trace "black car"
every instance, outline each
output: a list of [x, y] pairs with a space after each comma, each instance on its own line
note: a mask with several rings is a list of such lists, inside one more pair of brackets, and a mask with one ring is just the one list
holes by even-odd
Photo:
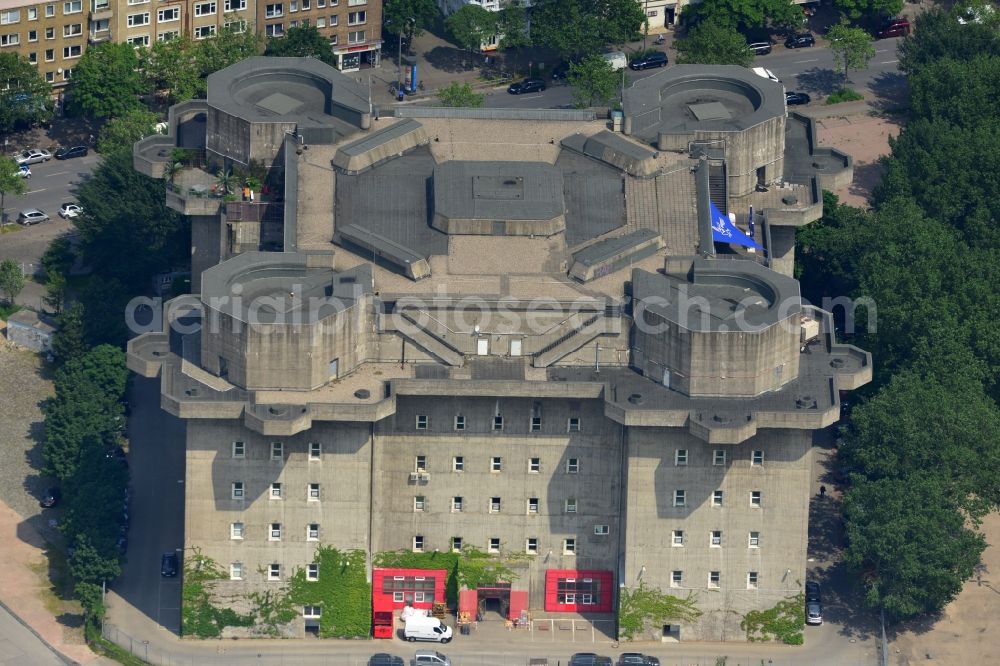
[[614, 666], [612, 659], [608, 657], [598, 655], [595, 653], [576, 653], [569, 659], [568, 666]]
[[515, 95], [532, 92], [539, 92], [544, 91], [546, 87], [543, 80], [539, 78], [529, 78], [513, 84], [508, 88], [508, 92]]
[[805, 596], [807, 602], [821, 602], [821, 589], [819, 583], [812, 581], [808, 581], [805, 585]]
[[57, 160], [62, 160], [86, 156], [89, 152], [87, 146], [74, 146], [61, 148], [54, 155]]
[[618, 657], [617, 666], [660, 666], [660, 662], [658, 658], [645, 655], [641, 653], [623, 653]]
[[787, 38], [784, 44], [785, 47], [790, 49], [806, 47], [811, 47], [815, 45], [815, 39], [813, 35], [809, 33], [802, 33], [804, 34], [793, 35]]
[[786, 91], [785, 96], [786, 105], [801, 105], [808, 104], [811, 100], [810, 96], [806, 93], [798, 92]]
[[176, 553], [164, 553], [161, 558], [161, 577], [177, 577], [179, 566], [179, 559]]
[[405, 666], [404, 661], [401, 657], [396, 656], [385, 653], [376, 653], [369, 658], [368, 662], [368, 666]]
[[570, 64], [565, 62], [559, 64], [554, 67], [551, 73], [551, 78], [554, 80], [565, 80], [568, 76]]
[[668, 64], [667, 53], [657, 51], [645, 55], [632, 61], [629, 66], [632, 70], [637, 71], [651, 68], [664, 67]]
[[40, 506], [44, 508], [52, 508], [56, 506], [61, 499], [61, 491], [59, 487], [52, 487], [46, 490], [45, 494], [40, 502]]

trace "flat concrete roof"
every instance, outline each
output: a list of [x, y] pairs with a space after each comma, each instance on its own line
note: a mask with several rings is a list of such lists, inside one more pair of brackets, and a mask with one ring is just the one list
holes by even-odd
[[562, 173], [552, 165], [538, 162], [494, 162], [448, 161], [434, 169], [434, 213], [452, 219], [505, 220], [549, 220], [564, 214]]

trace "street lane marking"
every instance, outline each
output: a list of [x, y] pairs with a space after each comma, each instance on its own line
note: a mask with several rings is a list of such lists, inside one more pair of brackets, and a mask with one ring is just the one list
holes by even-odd
[[819, 59], [808, 59], [810, 60], [805, 60], [795, 61], [795, 64], [798, 64], [812, 62], [818, 62]]
[[64, 175], [70, 173], [69, 171], [59, 171], [61, 172], [46, 173], [45, 175], [51, 176], [60, 175]]
[[883, 49], [879, 50], [876, 50], [876, 53], [885, 53], [891, 51], [888, 49]]
[[894, 64], [900, 62], [897, 60], [891, 60], [889, 61], [884, 61], [879, 64]]
[[40, 189], [34, 190], [30, 190], [26, 193], [25, 197], [27, 195], [34, 194], [46, 191], [48, 189], [46, 188], [42, 188]]

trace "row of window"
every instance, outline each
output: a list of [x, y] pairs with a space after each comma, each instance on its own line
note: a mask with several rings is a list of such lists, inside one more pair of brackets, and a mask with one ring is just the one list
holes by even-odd
[[[281, 23], [265, 25], [265, 35], [268, 37], [280, 37], [284, 35], [284, 24]], [[352, 31], [348, 32], [348, 44], [361, 44], [366, 42], [366, 31]], [[327, 37], [328, 43], [332, 46], [338, 45], [339, 41], [339, 36], [335, 34]], [[327, 23], [322, 16], [316, 19], [316, 28], [322, 28], [327, 27]], [[334, 27], [338, 25], [338, 17], [332, 14], [330, 17], [329, 27]], [[289, 27], [292, 28], [298, 27], [299, 21], [291, 21]], [[309, 20], [307, 19], [302, 22], [306, 26], [310, 25]]]
[[[284, 3], [274, 3], [265, 5], [265, 14], [266, 18], [276, 18], [284, 15]], [[288, 8], [288, 13], [295, 13], [300, 10], [307, 11], [311, 9], [311, 0], [290, 0]], [[367, 0], [348, 0], [348, 6], [361, 6], [367, 4]], [[366, 19], [364, 17], [366, 11], [360, 11], [356, 12], [352, 12], [351, 15], [361, 15], [360, 19], [357, 23], [364, 23]], [[317, 8], [326, 8], [328, 0], [316, 0]], [[339, 4], [339, 0], [329, 0], [329, 7], [337, 7]]]
[[[710, 571], [708, 575], [708, 580], [707, 587], [713, 589], [721, 587], [721, 571]], [[747, 589], [758, 589], [760, 580], [758, 572], [748, 570], [746, 580]], [[671, 576], [671, 587], [678, 588], [683, 586], [683, 571], [679, 570], [673, 570]]]
[[[567, 538], [562, 540], [562, 554], [567, 555], [577, 555], [577, 538]], [[412, 540], [412, 552], [424, 552], [428, 547], [424, 535], [415, 535]], [[539, 553], [539, 540], [535, 537], [530, 537], [525, 540], [525, 553], [534, 555]], [[486, 547], [488, 553], [500, 553], [502, 546], [500, 537], [489, 537]], [[467, 543], [459, 535], [450, 538], [450, 547], [453, 552], [460, 552]], [[607, 525], [597, 525], [595, 529], [595, 534], [606, 535], [610, 532]]]
[[[728, 451], [725, 449], [716, 449], [712, 451], [712, 464], [715, 466], [725, 466], [728, 461]], [[675, 466], [687, 466], [689, 459], [689, 453], [687, 449], [675, 449]], [[750, 466], [762, 466], [764, 462], [764, 454], [763, 450], [753, 450], [751, 453]]]
[[[578, 474], [580, 470], [580, 458], [566, 458], [564, 469], [566, 474]], [[489, 471], [498, 473], [504, 470], [504, 460], [502, 456], [491, 456], [489, 463]], [[419, 473], [429, 471], [427, 455], [416, 455], [415, 460], [415, 471]], [[466, 472], [465, 456], [452, 456], [452, 472]], [[542, 468], [540, 457], [529, 457], [527, 473], [540, 473]]]
[[[687, 497], [686, 490], [675, 490], [673, 496], [673, 507], [687, 507]], [[750, 506], [757, 508], [762, 507], [762, 492], [758, 490], [752, 490], [750, 493]], [[724, 492], [720, 490], [713, 491], [712, 504], [713, 507], [719, 507], [723, 506]]]
[[[82, 45], [68, 46], [63, 48], [63, 59], [73, 59], [81, 57], [82, 53]], [[45, 49], [44, 54], [45, 62], [53, 62], [55, 59], [55, 49]], [[37, 64], [38, 60], [36, 51], [28, 54], [28, 61], [32, 64]], [[64, 70], [69, 73], [72, 70]], [[64, 78], [69, 79], [70, 75]]]
[[[21, 8], [0, 11], [0, 25], [16, 24], [20, 22], [21, 18]], [[83, 12], [82, 0], [67, 0], [63, 5], [63, 15], [71, 15]], [[24, 9], [26, 10], [26, 16], [28, 21], [33, 21], [39, 19], [38, 7], [29, 7]], [[45, 18], [51, 18], [56, 16], [56, 4], [45, 5], [44, 14]]]
[[[0, 35], [0, 46], [15, 46], [20, 44], [20, 33], [13, 33], [11, 34]], [[80, 58], [82, 54], [82, 44], [63, 47], [63, 58]], [[73, 37], [82, 35], [82, 26], [78, 24], [71, 26], [64, 26], [64, 37]], [[31, 30], [28, 34], [28, 42], [38, 42], [38, 37], [36, 31]], [[54, 49], [48, 49], [45, 51], [46, 57], [46, 61], [50, 61], [54, 60]], [[46, 31], [46, 39], [54, 39], [54, 29], [49, 27]], [[37, 62], [37, 54], [34, 59], [28, 59], [33, 63]]]
[[[267, 568], [267, 581], [282, 581], [283, 566], [279, 563], [270, 563]], [[242, 562], [237, 561], [230, 564], [230, 580], [244, 580], [246, 570]], [[305, 577], [307, 581], [314, 582], [319, 580], [319, 564], [314, 563], [306, 565]], [[312, 607], [307, 606], [303, 616], [308, 617], [319, 617], [320, 613], [318, 606]], [[314, 613], [309, 610], [314, 608]]]
[[[320, 501], [321, 497], [321, 485], [318, 483], [308, 483], [306, 486], [306, 499], [310, 501]], [[231, 498], [235, 500], [240, 500], [245, 499], [246, 495], [245, 483], [241, 481], [237, 481], [231, 483]], [[274, 500], [282, 500], [285, 495], [285, 487], [283, 483], [279, 482], [272, 482], [270, 488], [269, 495], [269, 499]]]
[[[415, 426], [416, 430], [429, 430], [431, 425], [430, 417], [427, 415], [415, 415]], [[581, 428], [581, 419], [578, 417], [571, 417], [567, 418], [566, 432], [580, 432]], [[539, 416], [531, 416], [529, 424], [529, 428], [530, 432], [541, 432], [542, 428], [542, 418]], [[455, 431], [464, 431], [466, 428], [466, 417], [463, 415], [455, 415], [453, 423], [453, 427]], [[498, 414], [493, 416], [492, 427], [492, 431], [502, 431], [504, 428], [504, 416]]]
[[[267, 533], [269, 541], [281, 541], [285, 532], [282, 523], [278, 522], [268, 523], [268, 528]], [[231, 540], [242, 540], [247, 538], [247, 529], [245, 523], [241, 522], [235, 522], [230, 525], [231, 530], [230, 535]], [[320, 527], [319, 523], [311, 523], [306, 526], [305, 535], [305, 541], [318, 541], [320, 537]]]
[[[451, 501], [451, 513], [460, 513], [466, 511], [467, 503], [463, 496], [452, 496]], [[503, 504], [501, 496], [490, 497], [487, 506], [487, 512], [493, 514], [501, 514]], [[414, 497], [413, 508], [414, 512], [422, 512], [428, 510], [429, 506], [426, 496], [419, 495]], [[539, 513], [539, 497], [529, 497], [526, 502], [526, 515], [534, 515]], [[569, 514], [574, 514], [578, 512], [578, 500], [574, 498], [568, 498], [563, 501], [563, 512]]]
[[[270, 442], [269, 453], [271, 461], [284, 461], [285, 451], [284, 442]], [[241, 441], [234, 441], [231, 445], [231, 457], [235, 459], [243, 459], [247, 458], [247, 447], [245, 442]], [[319, 442], [310, 442], [308, 446], [308, 461], [320, 461], [322, 457], [322, 444]]]
[[[72, 24], [67, 24], [63, 26], [63, 37], [68, 38], [75, 37], [83, 35], [83, 23], [74, 23]], [[38, 31], [33, 29], [27, 32], [27, 38], [28, 42], [37, 42], [39, 39]], [[50, 40], [55, 39], [55, 27], [45, 27], [45, 39]], [[18, 32], [13, 35], [18, 37]]]
[[[721, 530], [712, 530], [709, 534], [709, 547], [722, 547], [723, 543], [723, 535]], [[674, 547], [683, 547], [686, 543], [686, 538], [684, 530], [673, 530], [671, 544]], [[748, 548], [756, 549], [761, 547], [761, 539], [759, 531], [750, 531], [748, 537]]]

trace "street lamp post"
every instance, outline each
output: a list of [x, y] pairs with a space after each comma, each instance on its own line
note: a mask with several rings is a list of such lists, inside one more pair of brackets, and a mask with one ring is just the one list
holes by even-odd
[[[398, 69], [397, 88], [402, 90], [404, 78], [403, 80], [401, 54], [403, 37], [403, 33], [406, 23], [404, 23], [400, 28], [398, 35], [398, 44], [397, 65]], [[407, 17], [406, 22], [411, 24], [415, 23], [415, 17]]]

